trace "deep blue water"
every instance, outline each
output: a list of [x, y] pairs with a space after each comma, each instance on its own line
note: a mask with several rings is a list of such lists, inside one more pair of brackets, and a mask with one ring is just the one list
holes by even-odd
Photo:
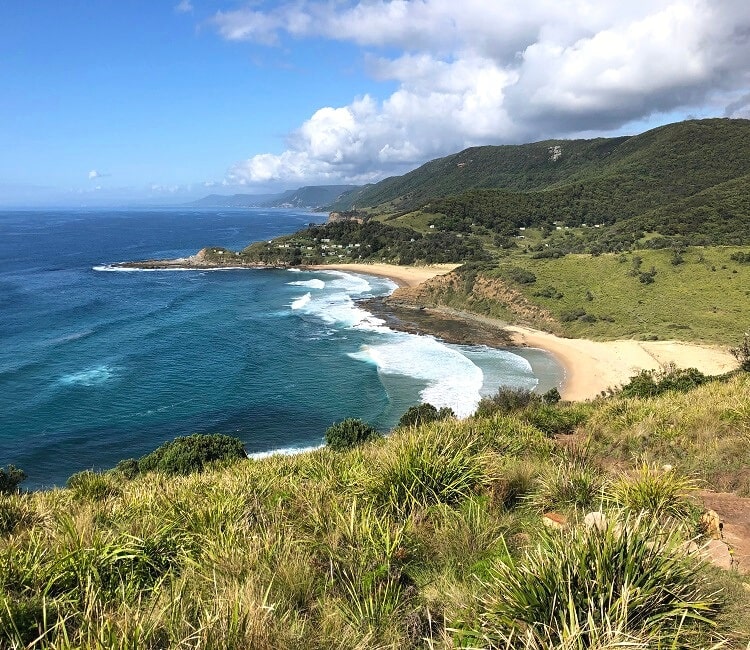
[[76, 470], [110, 468], [123, 458], [142, 456], [170, 438], [195, 432], [219, 432], [239, 436], [250, 453], [315, 446], [331, 423], [349, 416], [363, 418], [385, 431], [392, 427], [408, 406], [424, 400], [468, 415], [481, 395], [495, 391], [500, 384], [547, 388], [560, 382], [560, 369], [540, 351], [513, 352], [445, 345], [431, 338], [393, 332], [356, 305], [356, 299], [390, 292], [395, 286], [388, 280], [348, 273], [265, 270], [176, 271], [96, 271], [116, 261], [189, 255], [208, 244], [240, 249], [248, 243], [294, 231], [311, 222], [324, 220], [324, 215], [283, 210], [161, 210], [0, 211], [0, 467], [12, 463], [28, 472], [27, 488], [61, 485]]

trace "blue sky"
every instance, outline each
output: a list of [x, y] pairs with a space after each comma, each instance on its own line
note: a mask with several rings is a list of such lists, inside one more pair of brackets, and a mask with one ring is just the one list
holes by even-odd
[[374, 181], [471, 145], [523, 142], [549, 138], [635, 133], [656, 125], [693, 116], [749, 117], [750, 8], [740, 1], [634, 0], [628, 3], [587, 0], [462, 0], [301, 0], [275, 2], [216, 0], [147, 1], [7, 0], [0, 10], [0, 205], [134, 203], [188, 200], [208, 193], [261, 192], [318, 184]]

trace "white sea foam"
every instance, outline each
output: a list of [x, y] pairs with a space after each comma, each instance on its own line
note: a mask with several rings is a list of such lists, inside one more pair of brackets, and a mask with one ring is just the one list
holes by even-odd
[[361, 295], [372, 291], [372, 286], [366, 277], [346, 272], [332, 270], [328, 270], [324, 273], [335, 276], [336, 279], [328, 283], [331, 288], [344, 290], [351, 295]]
[[156, 268], [145, 268], [123, 267], [112, 265], [96, 265], [92, 267], [92, 271], [103, 272], [169, 272], [190, 271], [194, 272], [199, 271], [202, 273], [212, 271], [253, 270], [261, 267], [254, 267], [232, 266], [211, 268], [201, 267], [178, 267]]
[[102, 384], [108, 381], [114, 377], [116, 373], [116, 369], [106, 365], [101, 365], [89, 369], [64, 375], [59, 380], [60, 383], [66, 385], [93, 386]]
[[376, 364], [379, 373], [407, 376], [424, 381], [427, 385], [420, 393], [422, 400], [438, 407], [451, 407], [458, 417], [467, 417], [474, 412], [480, 399], [480, 393], [483, 383], [483, 371], [458, 350], [431, 337], [399, 333], [392, 333], [390, 342], [366, 346], [361, 351], [349, 355], [354, 358]]
[[311, 299], [311, 293], [308, 292], [304, 295], [294, 300], [291, 304], [291, 309], [295, 310], [299, 310], [303, 309], [306, 305], [310, 303]]
[[318, 289], [323, 289], [326, 287], [326, 283], [319, 279], [310, 279], [312, 280], [296, 281], [287, 283], [288, 285], [297, 286], [301, 286], [309, 288]]
[[284, 456], [291, 456], [313, 451], [322, 448], [323, 444], [315, 446], [295, 447], [287, 447], [266, 451], [247, 454], [248, 458], [255, 460], [259, 460], [279, 455]]

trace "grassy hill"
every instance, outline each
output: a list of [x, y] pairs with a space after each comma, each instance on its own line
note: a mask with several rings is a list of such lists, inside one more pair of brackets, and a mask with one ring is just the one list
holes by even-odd
[[[747, 374], [682, 392], [669, 391], [655, 398], [616, 396], [587, 405], [519, 403], [512, 393], [484, 402], [479, 415], [464, 421], [446, 420], [396, 430], [391, 436], [339, 452], [327, 448], [293, 457], [229, 461], [205, 467], [200, 473], [174, 474], [179, 462], [145, 473], [130, 474], [127, 466], [104, 474], [84, 473], [73, 476], [67, 489], [27, 494], [0, 494], [0, 646], [7, 648], [372, 649], [522, 648], [527, 650], [619, 647], [704, 649], [725, 638], [729, 648], [744, 648], [750, 636], [746, 577], [709, 568], [687, 550], [686, 539], [701, 539], [699, 486], [750, 494], [750, 381]], [[568, 519], [566, 530], [548, 530], [541, 518], [551, 510]], [[583, 525], [584, 514], [601, 508], [610, 523], [599, 528]], [[160, 454], [162, 460], [173, 458], [173, 449]]]

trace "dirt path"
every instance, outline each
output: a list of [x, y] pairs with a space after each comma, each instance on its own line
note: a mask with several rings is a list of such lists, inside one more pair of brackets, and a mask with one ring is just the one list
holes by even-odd
[[736, 568], [743, 574], [750, 574], [750, 498], [743, 498], [731, 493], [718, 493], [705, 491], [699, 495], [706, 508], [716, 511], [723, 523], [723, 540], [733, 551]]

